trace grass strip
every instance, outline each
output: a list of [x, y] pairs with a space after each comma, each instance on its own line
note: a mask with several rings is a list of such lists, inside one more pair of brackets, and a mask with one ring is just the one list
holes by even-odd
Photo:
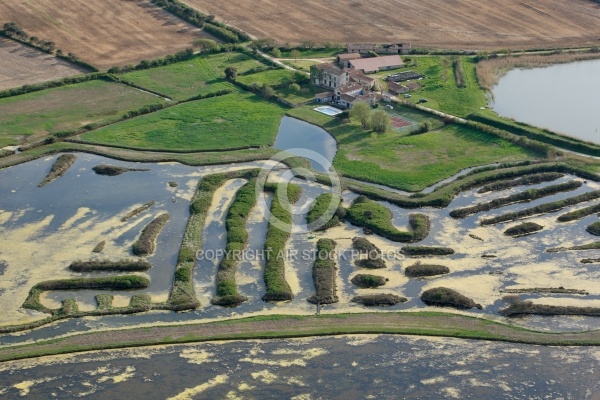
[[[282, 190], [287, 190], [288, 199], [290, 206], [299, 200], [301, 193], [301, 187], [293, 184], [288, 184], [286, 189], [281, 188], [282, 183], [278, 185], [265, 185], [265, 190], [270, 190], [275, 192], [270, 209], [271, 214], [264, 247], [266, 258], [265, 262], [264, 279], [266, 287], [266, 293], [261, 297], [265, 301], [285, 301], [293, 299], [293, 294], [289, 285], [285, 277], [285, 250], [286, 244], [290, 236], [290, 232], [292, 224], [292, 218], [291, 209], [282, 204], [277, 194], [282, 192]], [[278, 227], [279, 224], [283, 224], [284, 226]], [[275, 222], [277, 219], [279, 223]]]
[[376, 306], [391, 306], [395, 305], [399, 303], [408, 301], [408, 299], [394, 294], [371, 294], [369, 295], [362, 295], [356, 296], [351, 299], [352, 302], [359, 303], [365, 306], [371, 307]]
[[340, 302], [336, 292], [336, 266], [335, 253], [336, 241], [329, 239], [319, 239], [317, 242], [316, 254], [312, 272], [313, 281], [316, 293], [308, 298], [308, 302], [315, 304], [330, 304]]
[[[307, 214], [307, 221], [309, 230], [319, 231], [323, 231], [336, 226], [340, 225], [341, 221], [345, 213], [345, 210], [342, 205], [342, 200], [339, 195], [330, 193], [323, 193], [317, 197], [311, 209]], [[328, 221], [319, 221], [328, 211], [332, 204], [337, 204], [335, 212]]]
[[138, 272], [145, 271], [151, 268], [153, 266], [147, 261], [142, 259], [134, 260], [124, 259], [126, 260], [115, 261], [103, 260], [75, 261], [69, 265], [69, 269], [75, 272], [103, 272], [110, 271], [133, 272]]
[[576, 210], [561, 215], [556, 219], [560, 222], [567, 222], [581, 219], [587, 216], [600, 212], [600, 203], [594, 205]]
[[520, 236], [528, 235], [539, 231], [543, 229], [544, 227], [536, 223], [530, 222], [525, 222], [518, 225], [505, 230], [504, 235], [511, 236], [515, 237]]
[[202, 177], [195, 194], [190, 204], [190, 215], [183, 238], [179, 253], [171, 291], [167, 303], [170, 309], [177, 311], [193, 309], [197, 308], [200, 304], [195, 295], [194, 290], [192, 276], [196, 260], [196, 253], [202, 248], [202, 231], [209, 208], [212, 203], [215, 191], [227, 181], [231, 179], [254, 179], [258, 174], [258, 170], [252, 169], [212, 175]]
[[130, 219], [136, 216], [152, 207], [155, 203], [154, 199], [151, 201], [146, 203], [141, 206], [136, 208], [125, 215], [121, 218], [121, 222], [125, 222]]
[[600, 198], [600, 190], [596, 190], [591, 192], [561, 200], [543, 204], [527, 209], [516, 212], [512, 212], [481, 220], [480, 223], [482, 226], [487, 225], [491, 225], [503, 222], [513, 221], [535, 215], [554, 212], [573, 205]]
[[530, 202], [534, 200], [553, 195], [557, 193], [573, 190], [582, 186], [584, 184], [579, 181], [572, 181], [536, 189], [531, 189], [523, 192], [500, 198], [488, 202], [476, 204], [472, 206], [455, 209], [450, 212], [451, 217], [459, 219], [481, 212], [499, 208], [516, 203]]
[[557, 288], [534, 288], [512, 289], [508, 289], [500, 290], [501, 293], [520, 294], [528, 293], [557, 294], [568, 294], [589, 295], [589, 292], [584, 290], [574, 289], [566, 289], [562, 287]]
[[60, 177], [66, 173], [69, 168], [74, 164], [77, 158], [74, 154], [64, 154], [59, 156], [44, 179], [38, 184], [38, 187], [42, 187], [56, 179]]
[[410, 214], [409, 221], [413, 232], [403, 231], [399, 230], [392, 225], [392, 212], [386, 207], [368, 199], [366, 196], [360, 196], [355, 199], [350, 208], [347, 209], [345, 217], [350, 223], [357, 226], [366, 228], [379, 235], [393, 241], [400, 242], [414, 242], [422, 240], [428, 236], [430, 227], [429, 217], [423, 214]]
[[216, 279], [216, 296], [211, 300], [211, 304], [230, 307], [238, 305], [247, 300], [247, 298], [239, 293], [235, 276], [238, 264], [241, 259], [241, 254], [245, 247], [248, 239], [248, 234], [246, 230], [246, 226], [249, 214], [256, 204], [256, 192], [255, 194], [256, 179], [252, 179], [239, 189], [227, 213], [226, 219], [227, 239], [226, 252], [218, 267]]
[[546, 250], [546, 252], [553, 253], [555, 253], [565, 251], [570, 251], [591, 250], [596, 250], [600, 249], [600, 242], [592, 242], [586, 244], [573, 246], [569, 247], [564, 247], [550, 248]]
[[146, 256], [154, 253], [156, 246], [156, 240], [164, 225], [170, 220], [170, 216], [167, 212], [160, 215], [143, 228], [139, 238], [132, 244], [132, 253], [138, 256]]
[[477, 193], [485, 193], [495, 191], [499, 191], [510, 188], [519, 186], [532, 185], [546, 182], [550, 182], [560, 178], [565, 175], [557, 172], [549, 172], [545, 173], [532, 174], [516, 179], [504, 180], [500, 181], [487, 185], [483, 186]]
[[405, 246], [401, 248], [401, 252], [406, 255], [413, 256], [432, 256], [436, 255], [438, 256], [451, 255], [456, 252], [451, 248], [432, 246]]

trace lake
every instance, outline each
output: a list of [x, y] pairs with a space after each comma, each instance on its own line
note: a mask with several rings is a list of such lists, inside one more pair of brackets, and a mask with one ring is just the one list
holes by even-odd
[[598, 108], [600, 101], [600, 60], [592, 60], [565, 64], [561, 64], [543, 68], [525, 69], [515, 69], [506, 74], [493, 89], [494, 103], [492, 109], [501, 116], [544, 128], [579, 139], [600, 144], [600, 114]]

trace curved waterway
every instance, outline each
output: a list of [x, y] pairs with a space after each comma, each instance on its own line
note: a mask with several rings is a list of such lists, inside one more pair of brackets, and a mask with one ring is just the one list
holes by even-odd
[[600, 60], [589, 60], [540, 68], [528, 69], [516, 69], [506, 73], [492, 90], [494, 97], [493, 110], [501, 116], [544, 128], [579, 139], [600, 144], [600, 114], [598, 108], [600, 101]]
[[31, 398], [176, 399], [455, 399], [597, 399], [600, 394], [600, 352], [591, 348], [548, 347], [446, 338], [442, 339], [383, 335], [358, 335], [302, 339], [258, 341], [237, 341], [105, 351], [3, 363], [0, 367], [0, 393], [8, 398], [24, 396]]

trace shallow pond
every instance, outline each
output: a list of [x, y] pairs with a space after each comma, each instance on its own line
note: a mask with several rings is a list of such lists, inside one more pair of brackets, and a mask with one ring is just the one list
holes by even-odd
[[72, 398], [127, 399], [134, 398], [157, 399], [357, 399], [362, 398], [385, 399], [557, 399], [596, 399], [600, 392], [600, 352], [590, 348], [546, 347], [493, 342], [378, 335], [357, 335], [303, 339], [258, 341], [238, 341], [93, 352], [84, 354], [7, 362], [0, 365], [0, 393], [8, 398]]
[[600, 103], [600, 60], [591, 60], [532, 69], [515, 69], [506, 74], [493, 89], [494, 102], [493, 108], [499, 115], [532, 125], [545, 128], [583, 140], [600, 144], [600, 115], [597, 108]]
[[[290, 153], [301, 156], [307, 156], [301, 149], [306, 149], [317, 153], [324, 157], [330, 163], [332, 163], [337, 151], [337, 145], [335, 139], [327, 132], [323, 129], [319, 127], [297, 119], [285, 116], [282, 120], [276, 140], [273, 148], [284, 150], [289, 150]], [[326, 172], [326, 168], [320, 163], [316, 161], [311, 161], [312, 166], [316, 171]]]

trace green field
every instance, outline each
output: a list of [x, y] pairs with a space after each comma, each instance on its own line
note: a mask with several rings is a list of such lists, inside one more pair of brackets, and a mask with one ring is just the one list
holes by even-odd
[[255, 83], [261, 86], [266, 83], [268, 85], [273, 87], [288, 84], [293, 82], [294, 72], [286, 69], [278, 69], [276, 70], [271, 70], [237, 77], [237, 81], [247, 85], [251, 85]]
[[104, 122], [119, 118], [128, 111], [137, 109], [145, 105], [154, 104], [164, 102], [159, 98], [124, 85], [97, 80], [0, 99], [0, 145], [18, 144], [27, 137], [32, 141], [49, 134], [62, 131], [75, 129], [88, 124]]
[[222, 150], [250, 146], [271, 146], [277, 134], [280, 121], [286, 110], [284, 107], [264, 100], [255, 95], [234, 93], [228, 95], [190, 102], [132, 119], [81, 135], [81, 139], [91, 143], [122, 146], [141, 149], [190, 151], [203, 150]]
[[[316, 49], [311, 49], [299, 50], [300, 54], [299, 59], [305, 58], [323, 58], [334, 57], [338, 55], [336, 54], [342, 53], [346, 53], [348, 49], [340, 47], [341, 48], [332, 48], [328, 49], [324, 48]], [[282, 58], [289, 58], [294, 59], [291, 55], [291, 50], [282, 50]]]
[[239, 74], [264, 65], [258, 61], [242, 53], [235, 52], [233, 53], [222, 53], [196, 57], [190, 60], [173, 64], [167, 66], [133, 72], [122, 75], [123, 79], [138, 85], [166, 95], [178, 100], [184, 100], [197, 95], [235, 87], [224, 79], [224, 71], [227, 66], [234, 66]]
[[[487, 105], [485, 93], [479, 86], [475, 71], [476, 63], [473, 57], [460, 57], [459, 61], [463, 68], [466, 87], [458, 88], [455, 79], [451, 57], [445, 56], [408, 56], [411, 60], [406, 63], [406, 67], [392, 72], [411, 70], [422, 74], [427, 77], [417, 82], [422, 86], [419, 90], [412, 93], [411, 101], [416, 103], [421, 97], [428, 100], [425, 106], [451, 114], [463, 117]], [[376, 75], [381, 78], [391, 74], [387, 70]], [[417, 65], [412, 64], [416, 61]]]
[[526, 150], [509, 142], [465, 126], [451, 125], [424, 134], [411, 136], [404, 134], [393, 133], [379, 134], [363, 130], [359, 125], [342, 123], [335, 119], [313, 111], [307, 107], [291, 109], [288, 114], [308, 121], [324, 127], [336, 138], [339, 148], [333, 164], [337, 171], [344, 176], [381, 184], [407, 191], [419, 191], [466, 168], [496, 162], [514, 161], [535, 158], [533, 154]]

